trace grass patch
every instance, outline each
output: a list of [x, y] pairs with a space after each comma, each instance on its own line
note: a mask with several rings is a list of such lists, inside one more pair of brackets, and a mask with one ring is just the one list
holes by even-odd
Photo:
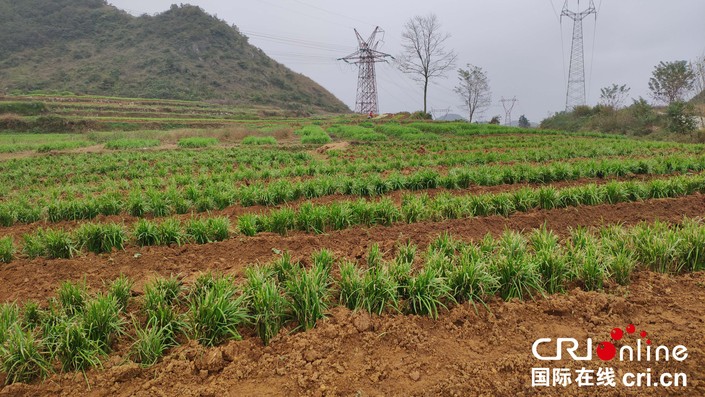
[[106, 142], [104, 146], [106, 149], [115, 150], [138, 149], [142, 149], [159, 146], [161, 141], [153, 139], [131, 139], [127, 138], [125, 139], [119, 139]]
[[200, 137], [193, 137], [189, 138], [183, 138], [178, 141], [178, 146], [181, 148], [202, 148], [214, 146], [218, 145], [219, 143], [218, 139], [214, 138]]
[[274, 137], [270, 136], [246, 136], [242, 141], [242, 145], [276, 145], [277, 141]]

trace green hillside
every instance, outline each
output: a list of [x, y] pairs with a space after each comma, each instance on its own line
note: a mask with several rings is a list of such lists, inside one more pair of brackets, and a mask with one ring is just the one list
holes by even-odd
[[221, 100], [233, 105], [263, 105], [305, 111], [348, 112], [348, 108], [320, 85], [274, 61], [259, 49], [249, 44], [247, 37], [239, 33], [236, 27], [209, 15], [200, 8], [188, 5], [172, 6], [170, 10], [154, 16], [146, 15], [135, 17], [100, 0], [0, 0], [0, 93], [23, 93], [39, 91], [60, 92], [66, 91], [83, 94], [145, 98], [193, 100]]

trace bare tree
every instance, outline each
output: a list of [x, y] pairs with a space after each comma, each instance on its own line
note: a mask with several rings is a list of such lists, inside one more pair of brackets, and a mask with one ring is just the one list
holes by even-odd
[[424, 96], [423, 94], [424, 103], [423, 112], [427, 113], [427, 96], [429, 80], [435, 77], [443, 77], [446, 71], [455, 66], [456, 54], [451, 50], [446, 50], [444, 44], [451, 35], [440, 33], [441, 26], [435, 13], [424, 16], [416, 16], [410, 19], [404, 26], [404, 30], [402, 34], [402, 42], [403, 52], [398, 58], [398, 65], [400, 70], [405, 73], [411, 74], [413, 79], [423, 84]]
[[612, 84], [612, 86], [601, 88], [601, 94], [600, 98], [603, 105], [611, 108], [616, 110], [622, 107], [623, 104], [631, 89], [625, 85], [620, 86], [616, 84]]
[[686, 61], [662, 62], [654, 68], [653, 76], [649, 81], [649, 87], [652, 92], [653, 99], [669, 104], [679, 101], [683, 101], [688, 94], [694, 89], [695, 75], [690, 64]]
[[491, 104], [491, 94], [489, 84], [489, 80], [485, 72], [479, 67], [467, 63], [467, 69], [458, 68], [458, 73], [459, 85], [453, 89], [462, 98], [463, 106], [468, 112], [468, 121], [472, 123], [475, 112], [479, 113], [484, 109], [488, 108]]
[[702, 55], [691, 62], [691, 68], [695, 74], [695, 88], [697, 95], [705, 91], [705, 52]]

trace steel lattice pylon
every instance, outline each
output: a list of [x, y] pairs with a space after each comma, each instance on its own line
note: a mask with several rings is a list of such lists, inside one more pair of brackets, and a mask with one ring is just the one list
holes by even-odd
[[574, 20], [568, 84], [566, 99], [566, 111], [571, 111], [577, 106], [581, 106], [586, 104], [586, 90], [584, 60], [583, 35], [583, 19], [592, 14], [597, 18], [597, 11], [594, 4], [594, 0], [590, 0], [589, 7], [584, 11], [580, 12], [580, 0], [578, 0], [578, 12], [573, 12], [568, 9], [568, 0], [566, 0], [560, 18], [567, 17]]
[[379, 113], [376, 77], [375, 64], [379, 62], [387, 62], [386, 57], [393, 58], [391, 55], [376, 51], [380, 42], [375, 40], [378, 33], [383, 33], [383, 30], [377, 27], [369, 38], [365, 41], [355, 28], [355, 31], [359, 45], [359, 49], [355, 53], [339, 59], [352, 64], [357, 64], [359, 69], [357, 95], [355, 109], [356, 113], [368, 114], [371, 113], [375, 114]]

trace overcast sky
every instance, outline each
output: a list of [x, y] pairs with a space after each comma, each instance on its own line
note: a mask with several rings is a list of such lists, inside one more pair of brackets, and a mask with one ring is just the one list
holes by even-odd
[[[357, 68], [335, 60], [355, 51], [357, 43], [352, 29], [356, 27], [365, 38], [378, 26], [386, 31], [380, 50], [397, 56], [401, 49], [401, 34], [404, 23], [413, 16], [436, 13], [444, 31], [451, 35], [446, 47], [458, 53], [458, 67], [469, 63], [482, 67], [489, 75], [494, 104], [481, 118], [487, 119], [494, 115], [505, 115], [499, 99], [516, 97], [518, 101], [512, 114], [514, 121], [523, 113], [534, 123], [554, 112], [564, 110], [573, 21], [564, 18], [561, 26], [558, 19], [564, 0], [471, 0], [459, 1], [437, 0], [374, 1], [302, 0], [191, 0], [190, 3], [236, 26], [250, 38], [250, 42], [278, 61], [318, 82], [354, 109], [357, 83]], [[596, 20], [590, 17], [584, 21], [585, 52], [588, 104], [594, 105], [599, 99], [600, 88], [615, 83], [629, 85], [632, 97], [648, 96], [648, 80], [655, 65], [660, 61], [691, 60], [705, 53], [705, 0], [594, 0], [600, 12]], [[422, 88], [390, 64], [377, 64], [380, 112], [414, 111], [422, 108]], [[460, 107], [461, 101], [452, 90], [457, 82], [457, 73], [454, 69], [443, 79], [436, 79], [429, 89], [429, 108], [439, 109], [450, 108], [452, 113], [464, 114]], [[155, 13], [167, 10], [174, 0], [109, 0], [112, 4], [133, 14]], [[569, 0], [570, 9], [577, 10], [577, 0]], [[585, 9], [589, 1], [581, 0], [580, 7]]]

